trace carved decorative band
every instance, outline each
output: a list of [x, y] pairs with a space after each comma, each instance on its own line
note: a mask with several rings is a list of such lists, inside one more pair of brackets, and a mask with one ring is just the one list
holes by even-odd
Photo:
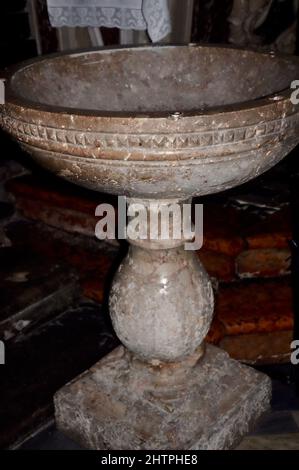
[[299, 124], [299, 114], [295, 114], [287, 117], [250, 126], [212, 131], [174, 134], [119, 134], [78, 131], [74, 130], [58, 129], [47, 126], [30, 123], [0, 113], [0, 125], [15, 137], [21, 141], [32, 139], [37, 141], [52, 142], [58, 144], [65, 144], [76, 147], [95, 148], [106, 150], [140, 149], [159, 150], [176, 150], [209, 147], [213, 146], [245, 142], [262, 137], [276, 135], [292, 128], [296, 128]]

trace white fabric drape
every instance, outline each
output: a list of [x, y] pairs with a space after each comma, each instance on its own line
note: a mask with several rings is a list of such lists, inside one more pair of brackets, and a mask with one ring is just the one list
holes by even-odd
[[78, 26], [85, 27], [116, 27], [122, 29], [147, 30], [150, 37], [153, 42], [157, 42], [163, 39], [171, 30], [171, 26], [170, 17], [167, 0], [47, 0], [50, 22], [53, 27], [60, 27], [65, 26], [74, 27]]

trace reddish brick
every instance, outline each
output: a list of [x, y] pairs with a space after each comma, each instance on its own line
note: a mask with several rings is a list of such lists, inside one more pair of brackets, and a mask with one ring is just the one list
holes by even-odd
[[84, 296], [93, 300], [99, 303], [103, 303], [105, 296], [105, 277], [106, 273], [96, 271], [85, 278], [81, 280], [81, 285]]
[[264, 220], [253, 226], [246, 232], [246, 239], [249, 248], [255, 249], [276, 248], [282, 249], [284, 248], [288, 248], [290, 240], [292, 239], [291, 220], [290, 207], [284, 207], [279, 211], [269, 216]]
[[285, 248], [286, 249], [254, 249], [245, 251], [240, 254], [236, 260], [236, 267], [237, 273], [241, 278], [260, 277], [280, 277], [278, 276], [289, 274], [290, 272], [291, 254], [289, 249]]
[[93, 215], [73, 210], [71, 210], [59, 207], [47, 206], [39, 200], [34, 201], [34, 200], [22, 198], [18, 198], [16, 202], [16, 207], [23, 215], [29, 219], [44, 223], [53, 227], [70, 232], [77, 233], [93, 237], [95, 236], [95, 227], [99, 219]]
[[293, 339], [293, 330], [283, 331], [267, 333], [249, 334], [245, 334], [234, 336], [227, 336], [223, 339], [221, 341], [219, 345], [222, 349], [226, 350], [232, 358], [251, 364], [261, 364], [282, 363], [289, 362], [291, 350], [290, 349], [290, 345]]
[[215, 317], [214, 317], [213, 321], [207, 336], [206, 337], [206, 341], [209, 343], [217, 345], [221, 341], [225, 334], [225, 331], [223, 326], [221, 322]]
[[10, 180], [6, 185], [6, 189], [13, 194], [18, 201], [18, 198], [27, 199], [40, 202], [42, 206], [42, 202], [48, 206], [54, 206], [77, 211], [94, 215], [96, 206], [102, 201], [103, 196], [97, 193], [83, 190], [75, 185], [71, 185], [64, 182], [61, 184], [59, 180], [55, 181], [34, 177], [33, 175], [28, 175]]
[[241, 234], [242, 228], [242, 216], [241, 212], [231, 207], [226, 207], [220, 204], [204, 204], [204, 223], [203, 225], [204, 241], [203, 247], [207, 250], [222, 253], [231, 256], [237, 256], [246, 246]]
[[223, 323], [227, 335], [233, 335], [291, 330], [294, 325], [292, 303], [292, 289], [288, 278], [277, 280], [258, 282], [240, 282], [220, 287], [216, 304], [216, 312], [217, 318]]
[[17, 208], [29, 219], [43, 222], [50, 226], [71, 232], [83, 234], [89, 236], [94, 237], [96, 224], [100, 218], [95, 217], [95, 210], [98, 204], [105, 202], [112, 204], [115, 208], [117, 199], [112, 196], [102, 194], [82, 189], [64, 182], [54, 181], [41, 178], [40, 180], [31, 175], [13, 179], [8, 182], [6, 186], [9, 191], [14, 194]]
[[98, 278], [102, 279], [107, 278], [114, 260], [114, 256], [101, 251], [96, 252], [91, 250], [83, 249], [77, 249], [72, 248], [72, 253], [68, 254], [67, 258], [70, 264], [78, 270], [82, 278], [89, 278], [93, 276], [97, 279]]
[[203, 264], [205, 268], [210, 276], [215, 278], [220, 281], [224, 281], [228, 282], [233, 280], [235, 277], [235, 264], [233, 258], [224, 254], [210, 251], [203, 248], [197, 252], [200, 260]]
[[69, 265], [76, 269], [79, 275], [79, 280], [84, 296], [92, 299], [100, 303], [102, 303], [104, 299], [104, 295], [107, 290], [107, 283], [109, 278], [115, 255], [100, 251], [90, 250], [86, 248], [76, 247], [59, 243], [57, 243], [51, 248], [47, 247], [47, 255], [50, 256], [50, 250], [55, 252], [55, 256], [65, 259]]

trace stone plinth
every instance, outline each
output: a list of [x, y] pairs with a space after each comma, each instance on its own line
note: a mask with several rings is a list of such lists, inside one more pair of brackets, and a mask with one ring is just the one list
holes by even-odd
[[229, 358], [228, 354], [217, 348], [208, 345], [204, 356], [192, 367], [188, 364], [180, 366], [149, 367], [134, 358], [122, 346], [116, 349], [92, 368], [61, 389], [55, 396], [56, 420], [58, 427], [65, 433], [84, 447], [94, 449], [133, 450], [143, 449], [184, 450], [226, 449], [234, 447], [268, 408], [271, 394], [271, 383], [268, 377]]

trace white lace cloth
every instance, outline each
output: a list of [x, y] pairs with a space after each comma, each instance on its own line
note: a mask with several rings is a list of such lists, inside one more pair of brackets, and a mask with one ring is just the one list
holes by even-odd
[[74, 27], [78, 26], [85, 27], [117, 27], [121, 29], [147, 30], [150, 37], [153, 42], [157, 42], [164, 38], [171, 30], [171, 25], [168, 4], [167, 0], [47, 0], [50, 22], [53, 27], [60, 27], [65, 26]]

